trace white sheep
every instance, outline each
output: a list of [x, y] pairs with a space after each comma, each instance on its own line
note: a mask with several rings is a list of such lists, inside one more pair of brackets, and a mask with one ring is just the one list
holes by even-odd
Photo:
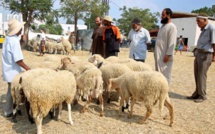
[[103, 65], [107, 64], [116, 63], [124, 64], [129, 67], [132, 71], [152, 71], [152, 67], [145, 63], [135, 61], [135, 60], [128, 58], [119, 58], [115, 56], [112, 56], [106, 59], [104, 59], [101, 55], [97, 54], [95, 54], [91, 56], [88, 60], [89, 62], [94, 64], [95, 66], [100, 67], [101, 63], [105, 64]]
[[120, 63], [123, 64], [127, 66], [133, 71], [153, 71], [152, 67], [149, 65], [145, 63], [141, 62], [133, 61], [129, 61], [131, 62], [124, 62]]
[[122, 64], [116, 63], [114, 64], [107, 64], [100, 67], [101, 73], [102, 71], [102, 76], [104, 84], [103, 85], [106, 92], [107, 90], [108, 96], [107, 104], [108, 103], [110, 103], [110, 90], [108, 90], [109, 80], [111, 78], [116, 78], [127, 72], [131, 71], [127, 66]]
[[136, 72], [133, 71], [126, 73], [121, 76], [117, 78], [110, 79], [109, 82], [109, 89], [114, 88], [119, 88], [120, 93], [121, 97], [119, 109], [119, 113], [121, 113], [121, 108], [125, 99], [129, 99], [131, 96], [131, 110], [128, 116], [129, 117], [131, 117], [133, 113], [133, 107], [135, 103], [135, 101], [140, 101], [144, 102], [144, 104], [147, 110], [145, 118], [140, 120], [139, 123], [142, 124], [148, 119], [152, 112], [152, 108], [154, 104], [158, 101], [159, 101], [159, 105], [160, 113], [162, 113], [163, 105], [164, 105], [168, 108], [170, 116], [170, 126], [172, 126], [173, 122], [174, 115], [173, 111], [173, 107], [169, 99], [168, 92], [169, 88], [168, 83], [166, 79], [161, 73], [154, 71], [150, 71]]
[[51, 109], [57, 105], [59, 105], [59, 112], [58, 119], [60, 119], [62, 107], [62, 103], [65, 101], [67, 103], [68, 111], [68, 115], [70, 124], [73, 125], [73, 123], [71, 115], [71, 104], [73, 100], [76, 93], [76, 81], [74, 76], [71, 72], [65, 71], [61, 71], [50, 74], [44, 75], [43, 75], [37, 78], [32, 82], [31, 87], [30, 94], [30, 98], [28, 98], [33, 115], [33, 117], [37, 126], [37, 134], [42, 134], [42, 123], [43, 117], [44, 117], [48, 114]]
[[[26, 71], [17, 75], [16, 75], [11, 84], [11, 92], [14, 104], [13, 113], [14, 116], [13, 119], [14, 122], [18, 122], [16, 120], [16, 113], [19, 104], [23, 103], [23, 97], [30, 98], [30, 93], [31, 87], [30, 87], [33, 80], [38, 77], [42, 75], [57, 72], [52, 69], [44, 68], [38, 68], [36, 69], [32, 69], [28, 71]], [[34, 122], [31, 116], [30, 115], [30, 114], [31, 113], [27, 112], [28, 118], [31, 123], [35, 123]], [[28, 101], [26, 101], [26, 105], [27, 111], [30, 111], [29, 110], [30, 106]], [[24, 78], [24, 82], [23, 80]]]
[[72, 47], [71, 49], [71, 45], [69, 41], [64, 38], [62, 38], [62, 43], [64, 47], [64, 49], [66, 53], [66, 54], [70, 54]]
[[85, 110], [88, 106], [91, 100], [91, 98], [98, 98], [99, 96], [99, 100], [101, 108], [100, 116], [103, 116], [104, 112], [103, 99], [102, 95], [103, 89], [103, 85], [102, 74], [100, 70], [96, 67], [91, 67], [93, 68], [89, 68], [76, 77], [77, 85], [77, 96], [80, 96], [82, 92], [85, 98], [87, 98], [87, 102], [86, 103], [81, 111], [81, 112], [85, 112]]
[[50, 54], [52, 54], [54, 51], [54, 46], [55, 42], [51, 41], [46, 41], [45, 48], [46, 51]]
[[87, 69], [92, 67], [96, 67], [91, 63], [87, 62], [77, 62], [73, 63], [71, 59], [72, 58], [66, 57], [64, 58], [62, 58], [61, 61], [61, 69], [63, 70], [67, 70], [72, 72], [75, 76], [79, 75]]

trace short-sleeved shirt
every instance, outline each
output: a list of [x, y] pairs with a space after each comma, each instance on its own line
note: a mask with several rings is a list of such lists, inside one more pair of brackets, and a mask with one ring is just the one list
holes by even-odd
[[128, 37], [129, 40], [131, 40], [130, 47], [129, 59], [130, 58], [142, 60], [146, 59], [147, 47], [146, 43], [151, 43], [150, 35], [148, 31], [149, 30], [145, 30], [147, 29], [140, 27], [142, 28], [138, 31], [137, 32], [133, 29], [130, 30]]
[[212, 44], [215, 44], [215, 27], [212, 25], [208, 23], [202, 31], [199, 37], [197, 44], [197, 48], [200, 49], [204, 49], [206, 51], [210, 52], [214, 52]]
[[2, 72], [3, 80], [8, 82], [12, 82], [13, 78], [22, 71], [22, 68], [15, 62], [22, 60], [23, 60], [23, 56], [20, 45], [19, 38], [15, 35], [13, 36], [7, 36], [3, 44], [2, 49]]
[[40, 35], [40, 41], [45, 40], [46, 40], [46, 37], [44, 32], [43, 31]]
[[106, 53], [115, 52], [119, 52], [119, 44], [118, 39], [121, 39], [121, 34], [119, 28], [115, 26], [111, 25], [112, 26], [108, 26], [104, 28], [103, 33], [103, 40], [106, 44], [106, 50], [105, 48]]

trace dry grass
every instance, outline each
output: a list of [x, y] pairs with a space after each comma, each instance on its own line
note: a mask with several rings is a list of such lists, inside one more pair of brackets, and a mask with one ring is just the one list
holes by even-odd
[[[189, 95], [191, 95], [195, 87], [193, 69], [193, 64], [194, 58], [190, 52], [184, 52], [182, 56], [179, 53], [175, 56], [172, 73], [172, 80], [170, 86], [170, 94], [171, 100], [174, 104], [175, 116], [173, 127], [168, 126], [170, 120], [163, 120], [159, 115], [158, 107], [156, 104], [152, 115], [146, 124], [141, 125], [136, 123], [139, 119], [144, 117], [146, 111], [142, 104], [140, 103], [135, 104], [134, 109], [134, 115], [132, 119], [127, 119], [127, 110], [120, 118], [117, 113], [119, 102], [113, 102], [110, 104], [105, 104], [105, 117], [99, 117], [99, 106], [94, 103], [92, 103], [88, 112], [81, 114], [78, 112], [84, 103], [80, 101], [80, 104], [73, 107], [72, 116], [74, 122], [74, 126], [68, 125], [67, 110], [63, 109], [61, 121], [50, 120], [48, 115], [43, 121], [43, 133], [53, 134], [88, 133], [100, 133], [104, 134], [108, 133], [125, 134], [129, 133], [134, 134], [140, 133], [163, 134], [169, 133], [170, 134], [210, 134], [215, 133], [215, 120], [213, 119], [215, 114], [215, 94], [214, 90], [215, 84], [214, 80], [215, 74], [215, 63], [212, 64], [208, 72], [207, 87], [208, 100], [202, 103], [198, 104], [184, 98]], [[3, 118], [3, 106], [5, 102], [5, 96], [7, 87], [7, 83], [3, 82], [1, 77], [0, 84], [1, 84], [0, 91], [0, 133], [5, 134], [24, 133], [22, 134], [32, 133], [36, 133], [36, 125], [28, 122], [26, 115], [17, 117], [19, 123], [12, 123], [10, 119]], [[39, 57], [37, 53], [27, 51], [23, 51], [26, 63], [33, 62], [41, 62], [47, 55], [43, 57]], [[146, 62], [147, 63], [154, 67], [154, 58], [152, 52], [148, 52], [148, 56]], [[86, 61], [89, 53], [80, 51], [75, 55]], [[128, 49], [122, 49], [118, 57], [128, 57]], [[165, 107], [163, 114], [167, 114], [167, 110]], [[22, 109], [23, 113], [25, 111], [23, 107]], [[62, 57], [64, 56], [60, 55], [58, 56]]]

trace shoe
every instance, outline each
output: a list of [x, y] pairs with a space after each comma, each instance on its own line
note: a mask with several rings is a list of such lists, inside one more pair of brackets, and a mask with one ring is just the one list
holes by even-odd
[[204, 101], [208, 99], [205, 97], [199, 96], [198, 98], [194, 100], [194, 102], [199, 103], [203, 102]]
[[196, 99], [200, 96], [196, 95], [198, 96], [188, 96], [185, 98], [190, 99]]
[[4, 117], [9, 118], [13, 116], [13, 113], [7, 115]]

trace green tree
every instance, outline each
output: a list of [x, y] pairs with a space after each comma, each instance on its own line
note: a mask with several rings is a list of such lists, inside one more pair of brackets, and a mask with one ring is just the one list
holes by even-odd
[[21, 13], [22, 14], [22, 18], [24, 22], [26, 22], [24, 26], [24, 34], [27, 35], [27, 41], [28, 39], [28, 35], [31, 24], [34, 20], [34, 19], [43, 20], [44, 20], [48, 13], [51, 12], [51, 8], [53, 4], [53, 0], [7, 0], [9, 1], [4, 1], [9, 5], [9, 9], [12, 13], [17, 14]]
[[48, 30], [49, 32], [49, 34], [53, 34], [60, 35], [62, 34], [63, 30], [60, 24], [48, 25], [50, 24], [46, 24], [44, 25], [40, 25], [38, 29], [36, 29], [36, 32], [39, 32], [39, 29], [42, 28], [46, 31]]
[[74, 27], [75, 31], [73, 32], [77, 33], [77, 21], [80, 19], [84, 20], [86, 25], [91, 26], [89, 27], [94, 27], [94, 20], [96, 16], [103, 16], [104, 13], [108, 10], [108, 6], [107, 5], [105, 6], [102, 2], [102, 0], [61, 0], [61, 13], [62, 17], [72, 20], [74, 20]]
[[206, 7], [204, 7], [199, 9], [194, 10], [190, 11], [193, 13], [201, 13], [205, 14], [209, 16], [213, 16], [215, 13], [214, 9], [213, 11], [212, 8]]
[[149, 9], [133, 8], [128, 8], [128, 10], [126, 6], [123, 6], [125, 7], [119, 9], [122, 11], [121, 18], [117, 19], [119, 20], [114, 19], [116, 24], [120, 29], [121, 31], [127, 35], [128, 35], [129, 32], [131, 28], [131, 21], [135, 18], [139, 18], [141, 21], [141, 25], [148, 30], [150, 30], [154, 29], [158, 27], [157, 25], [158, 19], [156, 18], [160, 15], [159, 14], [158, 12], [154, 13], [151, 13]]
[[74, 24], [74, 21], [70, 18], [68, 18], [66, 22], [66, 24]]
[[74, 20], [74, 24], [75, 34], [77, 33], [77, 24], [78, 20], [83, 18], [85, 12], [89, 10], [90, 5], [90, 1], [88, 0], [61, 0], [60, 3], [61, 7], [60, 12], [61, 10], [61, 16], [65, 18], [69, 18]]
[[110, 7], [101, 1], [103, 0], [95, 0], [91, 2], [91, 7], [93, 7], [89, 9], [89, 12], [87, 12], [83, 20], [85, 21], [85, 25], [89, 26], [88, 27], [88, 29], [95, 28], [96, 26], [95, 22], [95, 18], [98, 16], [99, 17], [103, 17], [108, 10], [109, 8]]

